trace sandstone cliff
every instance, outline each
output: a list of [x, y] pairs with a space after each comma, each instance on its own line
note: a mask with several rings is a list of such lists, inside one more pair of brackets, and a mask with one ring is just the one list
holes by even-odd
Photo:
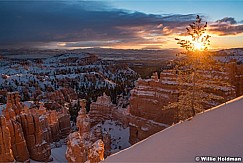
[[0, 116], [0, 162], [13, 162], [14, 160], [13, 154], [11, 148], [11, 139], [10, 132], [7, 126], [5, 117], [4, 116]]
[[[130, 105], [126, 108], [122, 108], [122, 104], [120, 108], [120, 106], [115, 106], [111, 101], [110, 97], [105, 94], [103, 94], [103, 96], [98, 97], [96, 102], [92, 102], [90, 106], [90, 110], [89, 115], [91, 119], [92, 124], [101, 124], [105, 121], [108, 120], [112, 120], [121, 122], [122, 125], [123, 123], [124, 128], [129, 128], [129, 142], [130, 144], [134, 144], [139, 141], [140, 141], [157, 132], [160, 131], [165, 128], [169, 126], [168, 125], [161, 123], [156, 122], [151, 119], [148, 119], [144, 118], [134, 115], [130, 114]], [[105, 150], [105, 157], [106, 156], [107, 156], [111, 153], [106, 153], [106, 152], [110, 150]], [[125, 99], [121, 98], [118, 102], [119, 103]], [[103, 136], [103, 141], [105, 142], [105, 137], [107, 136]], [[112, 143], [104, 143], [106, 144], [110, 144]], [[105, 148], [107, 147], [105, 144]], [[112, 147], [108, 147], [109, 149]]]
[[44, 142], [43, 135], [40, 121], [38, 115], [26, 114], [21, 114], [18, 118], [18, 120], [21, 124], [22, 125], [26, 141], [28, 150], [30, 154], [30, 158], [37, 161], [48, 161], [50, 157], [51, 153], [51, 150], [49, 145], [45, 140]]
[[[160, 73], [160, 78], [156, 72], [152, 75], [151, 79], [138, 80], [135, 87], [131, 92], [130, 105], [130, 112], [132, 115], [151, 120], [162, 123], [169, 124], [175, 123], [179, 120], [174, 117], [177, 111], [177, 108], [169, 109], [164, 109], [164, 107], [171, 103], [178, 101], [179, 94], [178, 89], [177, 72], [174, 70], [165, 70]], [[219, 97], [219, 96], [224, 97], [225, 101], [235, 97], [235, 92], [233, 87], [227, 85], [223, 85], [224, 82], [220, 83], [216, 83], [212, 81], [211, 83], [206, 85], [202, 85], [202, 89], [207, 93], [211, 95]], [[205, 109], [207, 109], [218, 104], [222, 103], [222, 100], [216, 100], [212, 101], [208, 101], [203, 104]], [[222, 73], [215, 70], [214, 75], [217, 76], [222, 76], [222, 79], [225, 75], [229, 75], [226, 72]], [[208, 75], [207, 72], [203, 72], [202, 76]], [[189, 87], [188, 83], [184, 83], [185, 87]], [[223, 79], [224, 80], [227, 82], [227, 79]]]
[[[88, 160], [93, 163], [98, 162], [99, 162], [104, 159], [105, 147], [105, 143], [101, 140], [103, 139], [102, 132], [98, 129], [93, 132], [91, 132], [90, 127], [90, 119], [86, 112], [85, 105], [86, 107], [86, 100], [80, 100], [80, 104], [81, 108], [78, 114], [79, 114], [77, 118], [78, 131], [73, 133], [69, 134], [68, 138], [66, 155], [66, 159], [70, 162], [86, 162], [88, 158]], [[106, 143], [109, 143], [109, 137], [106, 137], [105, 140]], [[106, 146], [109, 147], [109, 145]]]
[[[37, 161], [48, 161], [52, 158], [50, 156], [51, 154], [50, 143], [61, 140], [59, 138], [65, 138], [69, 134], [70, 130], [70, 117], [65, 108], [58, 112], [54, 110], [48, 112], [42, 103], [37, 103], [33, 104], [30, 108], [22, 103], [21, 104], [18, 92], [13, 92], [11, 93], [7, 93], [7, 101], [6, 108], [2, 110], [3, 115], [6, 120], [5, 125], [6, 123], [10, 138], [11, 136], [10, 143], [9, 150], [11, 150], [15, 160], [21, 162], [28, 161], [30, 158]], [[9, 160], [3, 156], [5, 161]], [[0, 132], [0, 134], [6, 131], [5, 130]]]

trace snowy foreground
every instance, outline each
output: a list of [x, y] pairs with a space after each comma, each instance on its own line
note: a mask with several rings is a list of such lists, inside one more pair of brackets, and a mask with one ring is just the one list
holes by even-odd
[[107, 158], [104, 162], [195, 162], [195, 160], [200, 161], [203, 159], [202, 157], [196, 158], [196, 156], [212, 156], [211, 159], [216, 158], [217, 160], [219, 156], [239, 157], [243, 158], [243, 140], [242, 142], [243, 134], [243, 96], [240, 97], [211, 109], [194, 117], [192, 120], [177, 124], [151, 136], [143, 141], [136, 144]]

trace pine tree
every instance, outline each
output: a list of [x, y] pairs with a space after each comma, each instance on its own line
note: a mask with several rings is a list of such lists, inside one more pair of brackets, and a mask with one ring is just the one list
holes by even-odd
[[221, 86], [228, 86], [227, 81], [223, 78], [226, 76], [220, 74], [223, 70], [221, 65], [215, 61], [211, 55], [208, 51], [208, 47], [210, 44], [210, 36], [206, 34], [207, 22], [202, 24], [202, 19], [197, 15], [196, 21], [191, 24], [186, 28], [187, 32], [191, 39], [189, 40], [183, 40], [176, 38], [179, 44], [185, 51], [179, 54], [178, 53], [178, 58], [174, 61], [176, 66], [175, 67], [175, 71], [177, 72], [178, 94], [178, 100], [166, 106], [165, 105], [165, 109], [172, 108], [177, 108], [178, 110], [176, 115], [178, 119], [186, 119], [194, 116], [205, 109], [205, 105], [211, 101], [222, 101], [224, 98], [220, 95], [216, 95], [208, 91], [209, 90], [216, 89]]

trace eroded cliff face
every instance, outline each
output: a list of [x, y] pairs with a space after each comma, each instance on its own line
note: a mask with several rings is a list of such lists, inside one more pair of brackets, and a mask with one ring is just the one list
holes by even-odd
[[112, 104], [110, 96], [107, 96], [104, 92], [103, 96], [98, 97], [96, 102], [92, 102], [90, 106], [89, 116], [91, 120], [91, 126], [95, 126], [97, 124], [101, 122], [112, 118], [111, 115], [112, 110], [116, 107], [114, 104]]
[[34, 114], [22, 114], [18, 117], [18, 121], [21, 123], [25, 137], [28, 150], [30, 154], [30, 158], [37, 161], [42, 161], [44, 162], [49, 160], [51, 154], [51, 150], [49, 145], [45, 140], [44, 142], [43, 134], [39, 117], [37, 114], [33, 115]]
[[[135, 116], [143, 118], [157, 122], [167, 124], [171, 124], [176, 121], [175, 116], [175, 110], [173, 109], [164, 110], [163, 107], [167, 105], [168, 105], [169, 102], [173, 102], [177, 100], [177, 86], [175, 80], [171, 80], [176, 78], [174, 77], [172, 73], [171, 76], [168, 72], [168, 76], [166, 81], [162, 77], [159, 81], [157, 73], [150, 78], [152, 79], [143, 80], [141, 79], [137, 81], [135, 88], [131, 91], [130, 106], [130, 113]], [[172, 79], [170, 80], [167, 79]]]
[[13, 162], [14, 160], [14, 159], [11, 147], [11, 138], [9, 128], [7, 127], [6, 120], [4, 116], [0, 116], [0, 162]]
[[[160, 73], [160, 78], [156, 72], [151, 77], [151, 79], [138, 80], [135, 87], [131, 92], [130, 105], [130, 113], [135, 116], [147, 119], [166, 124], [171, 124], [177, 122], [176, 116], [177, 108], [171, 109], [164, 109], [164, 107], [171, 103], [178, 101], [179, 94], [178, 89], [179, 84], [177, 78], [178, 78], [177, 72], [174, 70], [165, 70]], [[223, 77], [229, 75], [228, 73], [224, 72], [223, 73], [215, 70], [213, 74], [219, 78], [222, 77], [222, 82], [215, 83], [213, 80], [207, 84], [199, 83], [204, 91], [212, 96], [219, 97], [223, 97], [226, 101], [231, 99], [235, 97], [235, 89], [232, 87], [222, 83], [227, 83], [228, 77]], [[207, 109], [222, 103], [222, 100], [214, 100], [203, 103], [204, 108]], [[209, 72], [205, 71], [206, 72], [202, 72], [202, 76], [207, 76]], [[183, 83], [183, 86], [190, 87], [188, 83]]]
[[229, 79], [230, 83], [235, 86], [236, 90], [236, 95], [237, 97], [243, 95], [243, 64], [237, 64], [240, 62], [234, 59], [230, 59], [232, 60], [227, 61], [226, 65]]
[[[137, 116], [130, 113], [130, 106], [127, 106], [127, 108], [122, 108], [123, 104], [119, 105], [125, 100], [122, 97], [119, 99], [118, 106], [115, 106], [111, 101], [110, 97], [105, 94], [103, 94], [103, 96], [97, 98], [97, 101], [92, 103], [90, 106], [90, 110], [89, 115], [93, 124], [101, 124], [105, 122], [110, 120], [117, 121], [123, 126], [122, 128], [127, 130], [128, 128], [129, 135], [129, 139], [127, 143], [134, 144], [139, 141], [140, 141], [157, 132], [160, 131], [165, 128], [169, 126], [168, 125], [161, 123], [153, 121], [153, 119], [148, 119]], [[120, 146], [119, 148], [123, 149], [124, 147], [126, 148], [127, 146]], [[120, 140], [112, 140], [116, 142]]]
[[[133, 144], [144, 139], [153, 134], [164, 129], [174, 123], [178, 122], [177, 115], [177, 108], [167, 109], [163, 108], [170, 103], [178, 101], [179, 92], [178, 91], [178, 80], [177, 82], [178, 75], [175, 70], [163, 70], [160, 74], [154, 73], [151, 77], [151, 79], [139, 79], [136, 84], [134, 89], [131, 92], [131, 96], [129, 99], [129, 104], [126, 108], [120, 107], [125, 105], [119, 105], [119, 102], [123, 100], [125, 97], [118, 100], [118, 105], [113, 105], [111, 102], [110, 97], [105, 95], [98, 97], [96, 102], [92, 102], [90, 106], [90, 110], [89, 114], [91, 119], [92, 125], [101, 124], [108, 120], [119, 121], [124, 127], [129, 129], [129, 143]], [[216, 96], [221, 96], [228, 100], [235, 97], [235, 91], [229, 86], [218, 83], [216, 86], [214, 82], [212, 82], [212, 85], [203, 85], [204, 92], [211, 93]], [[221, 102], [216, 100], [212, 102], [205, 103], [205, 108], [210, 108], [220, 103]], [[214, 74], [218, 76], [231, 75], [226, 72], [222, 73], [215, 70]], [[226, 82], [230, 78], [225, 78], [222, 79]], [[206, 71], [204, 75], [208, 75]]]
[[29, 160], [29, 152], [27, 148], [26, 139], [25, 140], [23, 129], [21, 124], [17, 119], [23, 110], [25, 108], [20, 104], [18, 94], [19, 93], [15, 92], [13, 93], [8, 93], [7, 96], [7, 102], [5, 110], [3, 110], [3, 115], [6, 119], [6, 123], [10, 131], [11, 141], [11, 148], [13, 152], [13, 155], [16, 161], [25, 161]]
[[52, 139], [52, 141], [56, 142], [60, 140], [60, 132], [58, 119], [57, 112], [55, 110], [51, 110], [46, 113], [46, 114], [48, 118], [47, 117], [48, 121], [48, 125], [49, 123]]
[[45, 94], [43, 97], [42, 95], [38, 96], [39, 101], [40, 99], [44, 100], [43, 99], [48, 101], [49, 102], [45, 103], [45, 107], [50, 110], [54, 110], [62, 108], [62, 107], [66, 102], [69, 103], [73, 100], [76, 100], [78, 97], [77, 93], [75, 93], [75, 92], [72, 88], [68, 87], [64, 87], [64, 88], [50, 92], [45, 93]]
[[113, 110], [112, 115], [113, 120], [115, 120], [120, 122], [124, 125], [125, 129], [127, 126], [129, 129], [129, 142], [131, 145], [136, 143], [168, 127], [170, 126], [167, 124], [156, 122], [151, 119], [148, 119], [140, 117], [133, 115], [129, 112], [130, 108], [128, 105], [127, 111], [125, 111], [121, 109], [117, 109]]
[[[24, 107], [20, 101], [19, 95], [17, 91], [12, 93], [8, 93], [7, 96], [7, 106], [4, 112], [5, 117], [7, 117], [9, 126], [10, 126], [11, 131], [12, 144], [13, 144], [12, 148], [14, 152], [14, 156], [17, 161], [25, 161], [29, 159], [29, 157], [34, 160], [39, 161], [48, 161], [51, 153], [50, 150], [49, 144], [43, 139], [43, 134], [40, 121], [39, 116], [36, 112], [32, 112], [28, 110]], [[11, 127], [12, 123], [13, 127]]]
[[65, 155], [68, 162], [79, 162], [83, 163], [87, 160], [86, 157], [87, 151], [87, 147], [85, 145], [84, 139], [82, 139], [79, 132], [75, 132], [70, 134], [69, 135], [67, 139], [67, 146], [66, 155]]
[[[7, 128], [8, 128], [10, 138], [10, 146], [8, 146], [12, 153], [15, 160], [21, 162], [28, 161], [30, 158], [34, 160], [39, 161], [45, 162], [51, 160], [51, 152], [50, 143], [61, 140], [59, 138], [65, 138], [70, 132], [70, 120], [66, 108], [63, 108], [60, 112], [54, 111], [47, 111], [43, 104], [41, 103], [37, 106], [29, 108], [21, 103], [18, 92], [13, 92], [11, 93], [7, 93], [7, 101], [6, 108], [2, 112], [5, 119]], [[8, 158], [5, 157], [3, 161], [8, 162]], [[2, 130], [0, 133], [4, 134]]]
[[58, 112], [58, 119], [60, 131], [61, 135], [60, 133], [61, 140], [63, 138], [65, 138], [69, 135], [71, 130], [70, 115], [67, 111], [67, 108], [64, 108], [60, 111], [62, 112]]
[[29, 159], [29, 154], [26, 143], [24, 135], [21, 124], [17, 121], [16, 120], [15, 114], [11, 107], [11, 103], [8, 103], [6, 108], [3, 113], [3, 114], [6, 119], [6, 123], [9, 129], [11, 138], [11, 148], [13, 152], [13, 155], [16, 161], [21, 161], [21, 162], [25, 161]]
[[97, 163], [103, 160], [104, 160], [104, 144], [102, 140], [100, 139], [98, 140], [94, 143], [92, 145], [90, 149], [89, 150], [88, 159], [89, 159], [91, 163]]
[[77, 121], [77, 123], [78, 131], [69, 134], [67, 144], [66, 159], [70, 162], [84, 162], [88, 160], [93, 163], [99, 162], [104, 159], [105, 149], [110, 150], [109, 146], [111, 145], [105, 143], [110, 143], [110, 137], [105, 134], [104, 135], [100, 129], [101, 128], [97, 128], [92, 131], [90, 129], [90, 119], [86, 112], [85, 105], [86, 107], [86, 101], [84, 100], [80, 100], [80, 104], [81, 108], [78, 114]]

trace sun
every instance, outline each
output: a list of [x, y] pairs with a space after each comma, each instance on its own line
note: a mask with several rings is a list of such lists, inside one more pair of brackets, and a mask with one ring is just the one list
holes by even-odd
[[204, 47], [202, 43], [198, 42], [194, 42], [193, 45], [195, 50], [199, 50], [199, 51], [203, 50]]

